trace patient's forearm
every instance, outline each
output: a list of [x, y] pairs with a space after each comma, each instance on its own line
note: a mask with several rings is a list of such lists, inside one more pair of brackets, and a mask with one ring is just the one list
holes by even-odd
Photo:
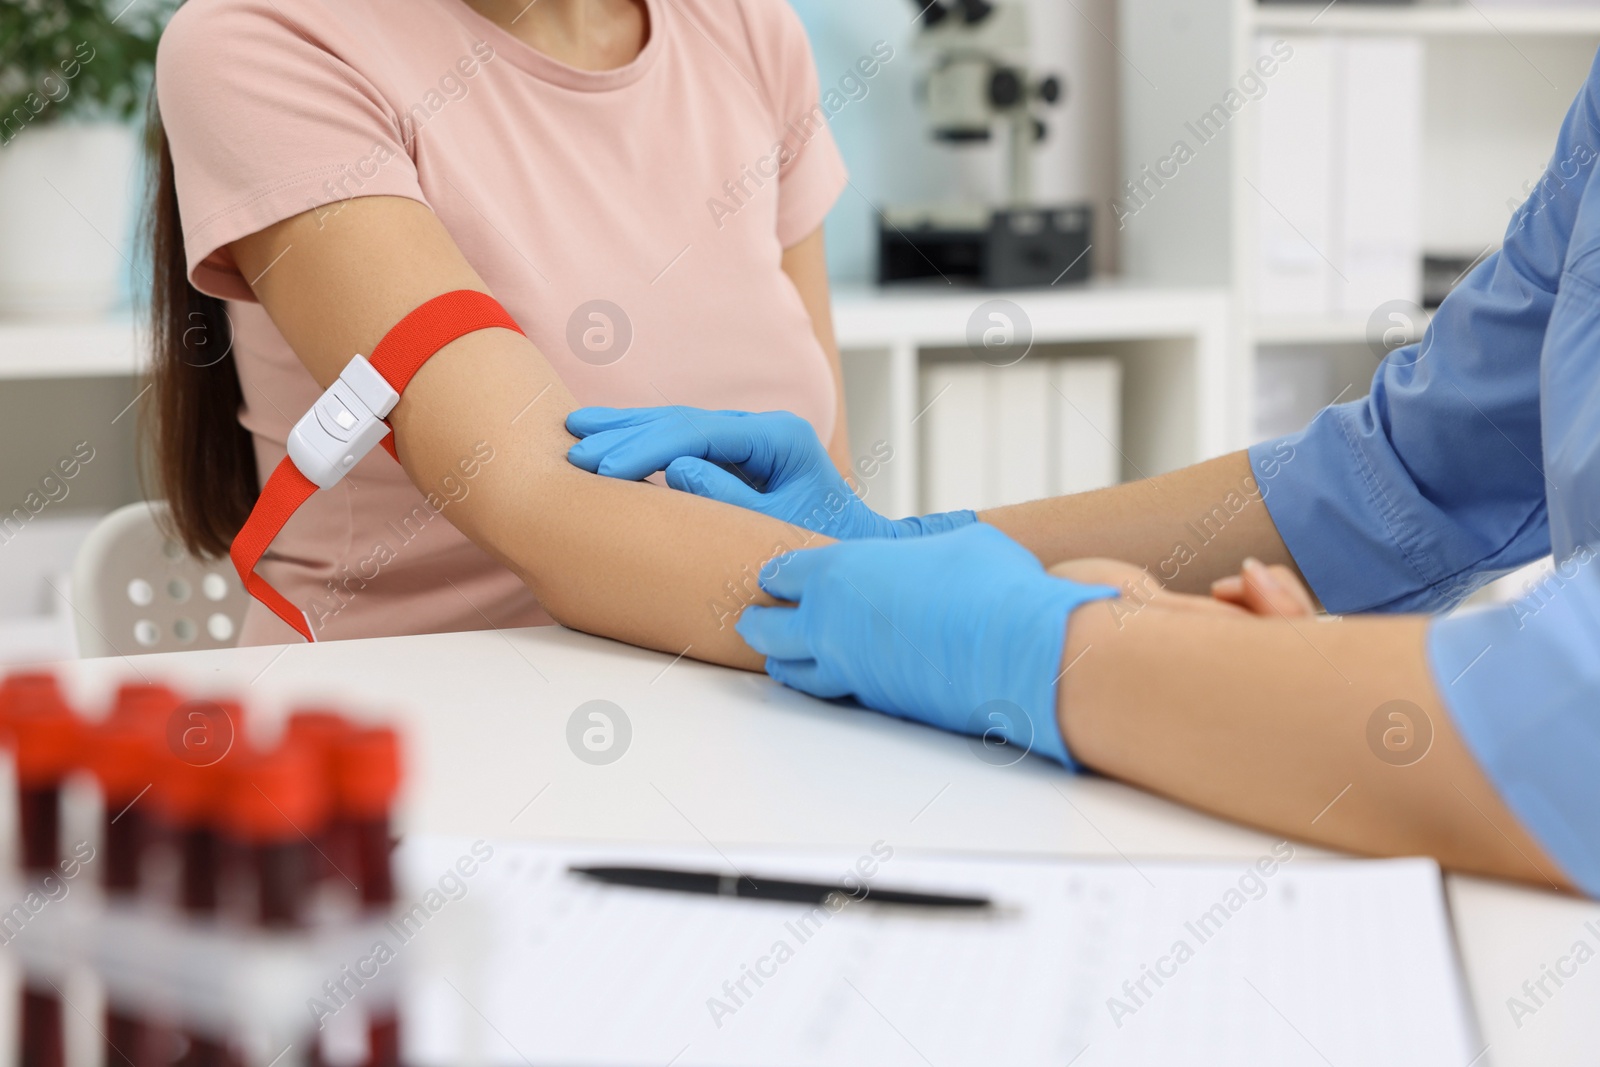
[[[1433, 855], [1446, 866], [1564, 887], [1566, 879], [1512, 816], [1465, 747], [1433, 686], [1425, 661], [1425, 618], [1407, 617], [1283, 621], [1246, 616], [1189, 614], [1110, 601], [1084, 606], [1073, 615], [1059, 695], [1062, 729], [1070, 750], [1090, 767], [1189, 804], [1284, 835], [1360, 852]], [[1412, 746], [1385, 747], [1382, 732], [1392, 729], [1391, 740], [1409, 740]]]
[[[443, 350], [423, 368], [394, 416], [401, 457], [418, 486], [433, 485], [451, 472], [455, 456], [467, 454], [480, 439], [495, 448], [495, 461], [482, 467], [467, 498], [449, 512], [456, 525], [520, 576], [548, 611], [565, 625], [648, 647], [756, 670], [762, 664], [731, 628], [746, 603], [771, 603], [756, 584], [761, 565], [778, 552], [826, 543], [826, 539], [754, 513], [655, 486], [587, 474], [565, 461], [565, 450], [574, 442], [563, 423], [574, 402], [563, 384], [528, 357], [526, 340], [490, 331], [466, 337]], [[424, 449], [408, 450], [410, 440], [426, 441]], [[498, 384], [491, 392], [480, 388], [485, 381]]]
[[1238, 452], [1162, 476], [1107, 489], [989, 510], [979, 515], [1033, 551], [1046, 566], [1077, 558], [1107, 557], [1139, 564], [1172, 590], [1202, 594], [1215, 579], [1238, 573], [1240, 562], [1248, 556], [1293, 567], [1292, 560], [1263, 502], [1246, 453]]

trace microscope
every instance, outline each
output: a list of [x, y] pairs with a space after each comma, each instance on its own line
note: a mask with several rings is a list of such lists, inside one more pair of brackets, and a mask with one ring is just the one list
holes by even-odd
[[1041, 287], [1089, 279], [1092, 212], [1088, 204], [1049, 206], [1035, 204], [1032, 179], [1033, 153], [1049, 131], [1040, 113], [1064, 100], [1063, 82], [1055, 75], [1037, 75], [1028, 69], [1028, 13], [1021, 0], [912, 0], [920, 12], [914, 49], [924, 64], [921, 98], [934, 140], [953, 145], [987, 145], [1006, 130], [1008, 187], [1005, 205], [948, 204], [931, 207], [888, 207], [879, 214], [879, 283], [938, 277], [962, 278], [993, 288]]

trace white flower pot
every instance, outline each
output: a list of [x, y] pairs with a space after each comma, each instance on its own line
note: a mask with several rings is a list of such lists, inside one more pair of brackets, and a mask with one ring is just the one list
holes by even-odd
[[62, 122], [27, 126], [0, 147], [0, 317], [50, 317], [103, 315], [119, 304], [129, 261], [138, 262], [131, 240], [133, 198], [139, 157], [138, 132], [123, 124]]

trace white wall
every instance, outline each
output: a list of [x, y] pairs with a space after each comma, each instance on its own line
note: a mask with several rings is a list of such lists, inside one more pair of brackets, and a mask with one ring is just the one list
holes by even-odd
[[1431, 40], [1426, 57], [1423, 235], [1424, 249], [1475, 256], [1490, 244], [1498, 246], [1511, 217], [1507, 199], [1520, 203], [1529, 194], [1525, 187], [1544, 171], [1562, 119], [1586, 77], [1595, 54], [1593, 38], [1518, 38], [1512, 48], [1497, 37]]

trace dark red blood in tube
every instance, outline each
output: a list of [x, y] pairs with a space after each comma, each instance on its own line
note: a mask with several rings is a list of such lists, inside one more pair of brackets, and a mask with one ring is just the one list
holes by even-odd
[[[132, 903], [139, 893], [141, 868], [150, 838], [151, 821], [148, 812], [155, 802], [147, 796], [159, 775], [160, 739], [166, 715], [155, 705], [158, 715], [129, 710], [130, 699], [143, 699], [143, 690], [157, 687], [124, 686], [111, 716], [90, 734], [88, 762], [99, 784], [102, 798], [102, 852], [99, 858], [103, 886], [108, 899]], [[161, 1030], [113, 1000], [106, 1005], [104, 1037], [106, 1067], [163, 1067], [167, 1059], [161, 1055]], [[178, 703], [176, 696], [163, 689], [162, 704], [168, 711]]]
[[[11, 742], [15, 760], [22, 869], [30, 879], [56, 874], [61, 855], [60, 836], [61, 783], [79, 757], [81, 726], [65, 702], [54, 678], [47, 674], [31, 673], [11, 676], [0, 688], [0, 715]], [[24, 1067], [64, 1067], [64, 1040], [62, 1002], [53, 987], [24, 974], [19, 1060]]]
[[[388, 910], [395, 898], [391, 853], [393, 848], [391, 814], [401, 779], [400, 744], [394, 729], [372, 728], [351, 732], [336, 749], [336, 811], [355, 858], [355, 875], [364, 908], [377, 916]], [[367, 1067], [397, 1067], [399, 1060], [399, 1023], [392, 1004], [370, 1014]]]
[[[243, 757], [235, 748], [235, 737], [244, 730], [243, 708], [232, 702], [190, 701], [173, 710], [164, 728], [160, 773], [153, 791], [155, 819], [178, 855], [178, 908], [193, 918], [214, 918], [219, 910], [223, 877], [222, 846], [217, 827], [218, 810], [226, 795], [227, 771]], [[186, 1030], [187, 1049], [176, 1062], [178, 1067], [229, 1067], [234, 1062], [226, 1040]]]
[[157, 776], [157, 735], [129, 724], [111, 721], [89, 733], [88, 762], [99, 784], [103, 803], [102, 830], [103, 855], [101, 859], [102, 884], [109, 893], [131, 895], [138, 890], [139, 869], [148, 835], [146, 809], [153, 803], [144, 795], [152, 789]]
[[264, 929], [283, 930], [298, 929], [306, 923], [311, 884], [308, 840], [325, 831], [329, 807], [328, 789], [322, 777], [323, 761], [312, 746], [287, 740], [276, 749], [237, 764], [231, 776], [224, 812], [225, 830], [231, 841], [249, 852], [255, 883], [255, 924]]
[[[264, 931], [287, 932], [306, 926], [312, 889], [312, 841], [326, 830], [329, 812], [329, 793], [324, 775], [325, 761], [315, 746], [288, 738], [275, 750], [249, 758], [233, 768], [223, 812], [225, 832], [232, 846], [248, 857], [255, 888], [253, 924]], [[305, 1058], [316, 1062], [317, 1035], [313, 1030], [294, 1045], [310, 1050]]]
[[[335, 773], [334, 761], [337, 745], [355, 729], [348, 720], [337, 712], [317, 709], [302, 709], [291, 714], [285, 727], [284, 740], [286, 744], [305, 746], [312, 752], [318, 763], [318, 776], [325, 789], [331, 789]], [[314, 838], [316, 847], [310, 859], [312, 880], [319, 883], [336, 876], [354, 862], [349, 854], [351, 845], [342, 831], [342, 827], [330, 821], [323, 832]]]

